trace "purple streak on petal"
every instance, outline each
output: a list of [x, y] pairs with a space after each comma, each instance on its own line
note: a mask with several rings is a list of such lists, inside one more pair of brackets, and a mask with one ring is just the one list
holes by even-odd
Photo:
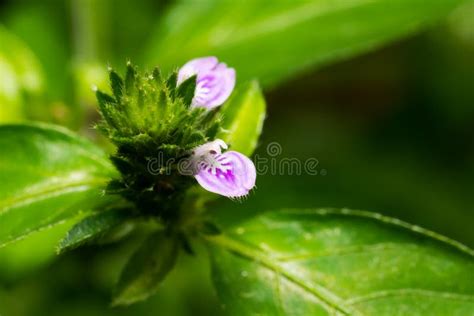
[[215, 57], [204, 57], [202, 58], [194, 59], [188, 62], [182, 67], [180, 69], [178, 73], [178, 78], [177, 83], [178, 85], [193, 75], [197, 74], [200, 72], [205, 72], [210, 71], [216, 67], [218, 63], [218, 59]]
[[226, 163], [220, 164], [215, 173], [212, 172], [212, 168], [201, 168], [195, 176], [196, 179], [201, 186], [208, 191], [232, 198], [245, 196], [254, 187], [256, 179], [256, 170], [252, 161], [244, 155], [234, 151], [230, 151], [225, 153], [216, 155], [213, 161], [220, 161], [225, 158]]
[[179, 71], [178, 76], [178, 85], [188, 78], [195, 74], [197, 75], [197, 82], [195, 94], [192, 103], [192, 107], [205, 107], [210, 109], [218, 106], [224, 103], [228, 98], [232, 92], [235, 86], [235, 70], [227, 67], [226, 63], [219, 63], [217, 57], [204, 57], [202, 58], [194, 59], [185, 64]]

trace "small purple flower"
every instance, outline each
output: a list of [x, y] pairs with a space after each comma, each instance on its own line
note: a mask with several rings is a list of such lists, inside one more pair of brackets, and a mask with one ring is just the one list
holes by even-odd
[[193, 150], [192, 158], [195, 169], [195, 173], [194, 177], [203, 188], [211, 192], [232, 198], [237, 198], [246, 196], [251, 189], [255, 186], [256, 176], [256, 170], [252, 161], [247, 157], [235, 151], [229, 151], [222, 153], [221, 149], [228, 149], [224, 141], [218, 139], [214, 141], [207, 143], [198, 147]]
[[210, 109], [219, 106], [225, 102], [233, 91], [235, 84], [235, 70], [232, 68], [228, 68], [225, 63], [220, 63], [216, 57], [205, 57], [194, 59], [188, 62], [179, 70], [177, 84], [179, 85], [188, 78], [194, 75], [197, 75], [197, 80], [195, 94], [192, 103], [192, 107], [204, 107]]

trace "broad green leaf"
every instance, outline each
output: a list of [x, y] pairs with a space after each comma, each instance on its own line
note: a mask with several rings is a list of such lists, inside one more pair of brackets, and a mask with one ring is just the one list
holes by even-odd
[[107, 211], [98, 213], [87, 217], [72, 227], [72, 228], [61, 241], [58, 247], [58, 252], [63, 252], [80, 246], [92, 240], [102, 237], [113, 229], [116, 228], [132, 217], [132, 210], [125, 208], [120, 208], [118, 209], [114, 209]]
[[103, 196], [102, 189], [111, 177], [116, 176], [116, 172], [104, 152], [93, 144], [62, 128], [41, 124], [33, 125], [4, 125], [0, 127], [0, 247], [11, 241], [24, 237], [33, 232], [48, 228], [76, 216], [82, 211], [89, 211], [110, 202], [111, 198]]
[[24, 118], [24, 109], [27, 99], [31, 105], [31, 98], [41, 92], [43, 85], [43, 77], [41, 68], [38, 61], [35, 56], [25, 44], [18, 38], [7, 31], [4, 27], [0, 25], [0, 72], [2, 75], [0, 77], [0, 122], [10, 122], [20, 120]]
[[199, 56], [214, 55], [237, 69], [240, 82], [257, 77], [265, 87], [272, 86], [300, 72], [368, 51], [386, 43], [415, 32], [443, 17], [464, 0], [433, 0], [428, 3], [424, 0], [338, 0], [294, 1], [282, 0], [269, 2], [261, 0], [253, 1], [233, 1], [209, 0], [205, 1], [181, 1], [171, 7], [167, 14], [157, 25], [145, 58], [148, 63], [174, 67], [182, 65], [188, 60]]
[[132, 256], [126, 265], [120, 277], [114, 296], [113, 305], [126, 305], [141, 301], [147, 298], [155, 293], [159, 285], [175, 265], [179, 250], [179, 240], [174, 236], [168, 236], [164, 231], [159, 231], [148, 237], [140, 247]]
[[321, 209], [317, 210], [286, 210], [265, 214], [231, 229], [228, 234], [206, 238], [212, 246], [213, 276], [218, 292], [229, 315], [391, 315], [474, 315], [474, 251], [460, 244], [430, 231], [394, 219], [371, 213], [359, 211]]
[[257, 82], [253, 81], [242, 86], [234, 92], [230, 100], [224, 104], [220, 111], [223, 117], [222, 125], [224, 132], [220, 133], [217, 137], [222, 139], [231, 146], [232, 149], [240, 152], [246, 155], [251, 155], [256, 147], [262, 129], [266, 111], [266, 104], [263, 95]]

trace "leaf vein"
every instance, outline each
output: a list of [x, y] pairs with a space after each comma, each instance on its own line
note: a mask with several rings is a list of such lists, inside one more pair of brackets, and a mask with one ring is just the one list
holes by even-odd
[[254, 246], [257, 250], [251, 249], [250, 246], [238, 240], [221, 235], [216, 237], [204, 237], [209, 241], [224, 248], [225, 249], [242, 257], [261, 264], [276, 273], [281, 273], [282, 276], [290, 282], [301, 288], [314, 296], [327, 311], [334, 310], [344, 315], [354, 315], [359, 313], [353, 308], [344, 305], [344, 300], [322, 285], [317, 284], [312, 286], [307, 284], [296, 276], [286, 271], [276, 262], [276, 258], [272, 257], [271, 258], [263, 254], [264, 252]]

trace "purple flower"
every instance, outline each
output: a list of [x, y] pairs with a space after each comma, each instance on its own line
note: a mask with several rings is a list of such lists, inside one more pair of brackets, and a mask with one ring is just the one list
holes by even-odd
[[194, 75], [197, 75], [197, 80], [195, 94], [192, 103], [192, 107], [204, 107], [210, 109], [219, 106], [225, 102], [233, 91], [235, 84], [235, 70], [232, 68], [228, 68], [225, 63], [220, 63], [216, 57], [205, 57], [194, 59], [188, 62], [179, 70], [177, 84], [179, 85], [188, 78]]
[[256, 176], [256, 170], [252, 161], [247, 157], [235, 151], [229, 151], [222, 153], [221, 149], [228, 149], [224, 141], [218, 139], [214, 141], [207, 143], [198, 147], [193, 150], [192, 158], [195, 170], [194, 176], [200, 185], [205, 189], [211, 192], [232, 198], [237, 198], [246, 196], [251, 189], [255, 186]]

